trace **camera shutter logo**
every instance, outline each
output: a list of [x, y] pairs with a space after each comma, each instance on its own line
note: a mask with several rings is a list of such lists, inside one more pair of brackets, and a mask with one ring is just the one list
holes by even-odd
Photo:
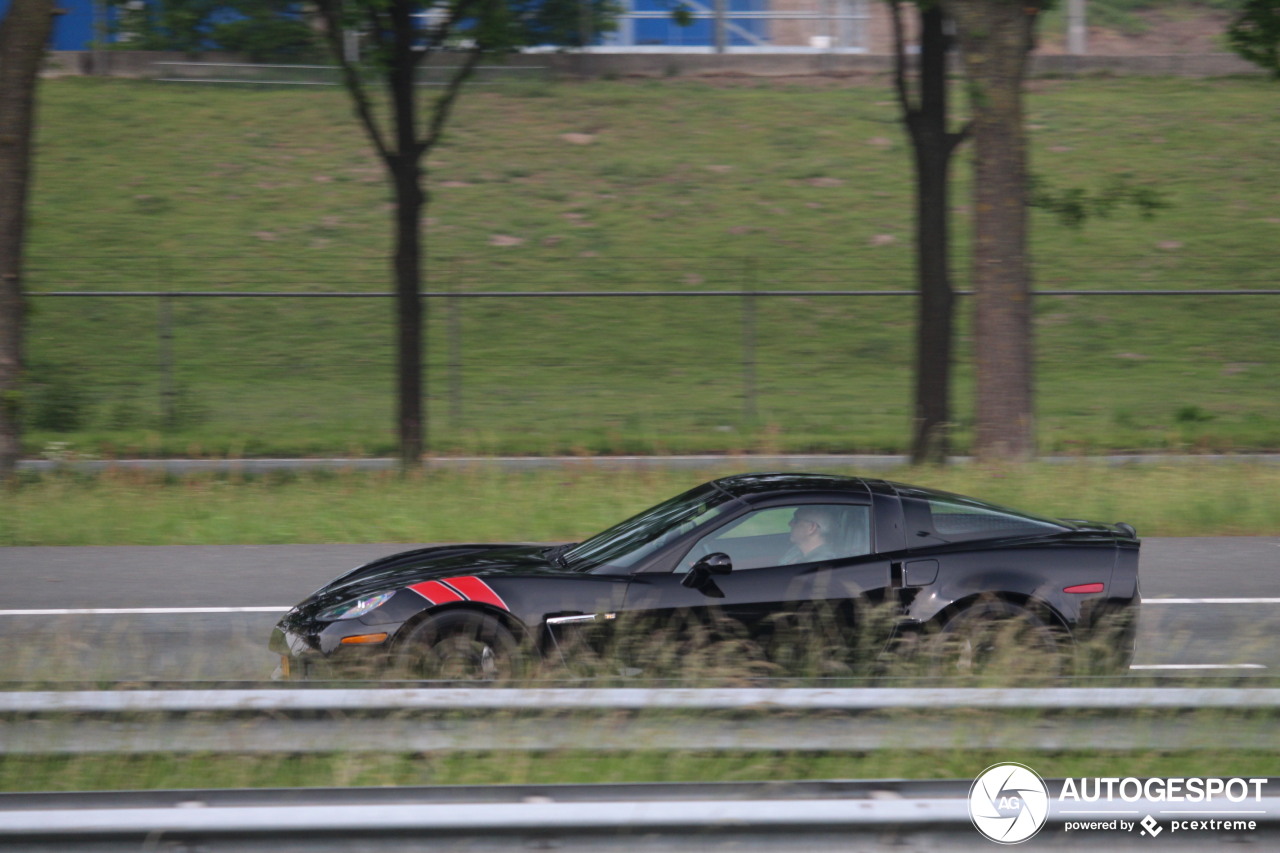
[[987, 838], [1000, 844], [1017, 844], [1032, 838], [1046, 824], [1049, 808], [1049, 795], [1043, 779], [1031, 768], [1015, 763], [1000, 763], [989, 768], [975, 779], [969, 794], [969, 813], [974, 826]]

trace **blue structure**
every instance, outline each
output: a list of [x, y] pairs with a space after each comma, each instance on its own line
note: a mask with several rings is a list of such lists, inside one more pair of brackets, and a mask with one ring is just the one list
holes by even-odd
[[[714, 8], [714, 0], [685, 0], [684, 5], [696, 16], [689, 26], [680, 26], [673, 20], [672, 12], [679, 0], [632, 0], [627, 11], [634, 15], [624, 15], [620, 31], [614, 40], [633, 46], [709, 47], [715, 45], [715, 23], [711, 16]], [[726, 0], [726, 41], [728, 46], [757, 46], [769, 41], [769, 20], [757, 17], [746, 17], [742, 13], [763, 13], [769, 11], [769, 0]]]
[[[109, 38], [98, 33], [99, 26], [96, 19], [100, 17], [102, 26], [106, 24], [106, 17], [109, 13], [107, 6], [99, 0], [58, 0], [55, 7], [64, 12], [55, 18], [50, 46], [54, 50], [76, 51], [90, 49], [97, 38]], [[0, 0], [0, 18], [6, 17], [11, 0]]]
[[[599, 42], [607, 45], [643, 47], [711, 47], [715, 45], [714, 0], [624, 0], [624, 14], [620, 16], [618, 32], [605, 35]], [[119, 40], [106, 29], [116, 16], [116, 9], [102, 0], [58, 0], [57, 6], [64, 12], [55, 20], [50, 48], [61, 51], [80, 51], [93, 49], [95, 41], [110, 43]], [[770, 0], [726, 0], [726, 42], [728, 47], [759, 47], [770, 43], [770, 20], [763, 16], [770, 10]], [[694, 16], [689, 26], [680, 26], [673, 20], [672, 11], [682, 5]], [[12, 0], [0, 0], [0, 19], [5, 15]]]

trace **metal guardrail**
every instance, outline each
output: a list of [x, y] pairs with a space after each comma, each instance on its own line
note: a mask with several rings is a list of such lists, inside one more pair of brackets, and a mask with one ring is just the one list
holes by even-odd
[[[370, 753], [474, 751], [478, 744], [491, 751], [771, 750], [818, 751], [948, 748], [1054, 750], [1088, 748], [1121, 751], [1174, 746], [1186, 749], [1280, 749], [1280, 729], [1272, 712], [1280, 707], [1280, 688], [1071, 688], [1015, 689], [948, 688], [596, 689], [568, 688], [500, 689], [439, 687], [423, 688], [15, 692], [0, 694], [0, 754], [177, 753], [256, 753], [348, 751]], [[1214, 724], [1207, 726], [1202, 713], [1214, 714]]]
[[[969, 780], [913, 781], [847, 781], [452, 787], [424, 788], [132, 792], [72, 794], [0, 794], [0, 847], [18, 846], [25, 851], [89, 849], [104, 851], [151, 849], [246, 850], [338, 850], [508, 849], [514, 845], [561, 849], [704, 849], [873, 851], [912, 849], [991, 850], [991, 844], [971, 824], [968, 808]], [[1255, 824], [1252, 832], [1165, 832], [1157, 849], [1182, 846], [1200, 850], [1227, 839], [1242, 847], [1273, 850], [1280, 836], [1280, 797], [1271, 795], [1278, 780], [1268, 779], [1261, 800], [1215, 806], [1215, 820], [1246, 818]], [[1156, 849], [1137, 832], [1068, 832], [1067, 822], [1116, 820], [1116, 810], [1089, 804], [1067, 810], [1058, 801], [1062, 780], [1047, 780], [1051, 800], [1047, 821], [1037, 843], [1106, 845], [1106, 849]], [[1168, 803], [1140, 797], [1122, 804], [1135, 823], [1143, 814], [1168, 825]]]
[[[419, 294], [422, 298], [457, 300], [478, 299], [613, 298], [670, 297], [700, 298], [707, 297], [779, 297], [800, 298], [823, 297], [918, 297], [919, 290], [628, 290], [606, 291], [591, 290], [557, 291], [424, 291]], [[197, 298], [335, 298], [346, 299], [391, 298], [397, 296], [394, 292], [300, 291], [28, 291], [26, 297], [102, 297]], [[1098, 290], [1068, 290], [1040, 289], [1032, 292], [1031, 296], [1148, 296], [1157, 297], [1180, 296], [1279, 296], [1280, 289]], [[972, 290], [955, 290], [953, 296], [964, 297], [975, 295]]]
[[1255, 709], [1280, 708], [1280, 688], [1112, 688], [1108, 687], [1012, 688], [486, 688], [430, 687], [426, 688], [188, 690], [41, 691], [0, 693], [0, 713], [45, 713], [296, 712], [478, 711], [483, 710], [536, 711], [845, 711], [912, 710], [1044, 710]]

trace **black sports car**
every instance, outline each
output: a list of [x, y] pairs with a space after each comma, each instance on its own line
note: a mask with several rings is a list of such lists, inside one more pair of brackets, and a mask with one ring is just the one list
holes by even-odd
[[478, 544], [434, 547], [395, 554], [355, 568], [308, 597], [281, 620], [269, 641], [285, 677], [328, 676], [392, 665], [417, 677], [502, 677], [523, 662], [569, 658], [573, 649], [596, 651], [630, 631], [653, 636], [656, 625], [731, 625], [739, 637], [775, 654], [782, 625], [791, 625], [793, 637], [817, 633], [819, 619], [844, 631], [876, 624], [873, 640], [860, 651], [951, 648], [956, 665], [968, 665], [989, 646], [992, 627], [1016, 625], [1016, 652], [1053, 650], [1057, 660], [1087, 649], [1107, 657], [1106, 666], [1126, 668], [1132, 655], [1137, 609], [1139, 540], [1131, 525], [1045, 518], [957, 495], [873, 479], [810, 474], [767, 473], [732, 476], [702, 484], [580, 543], [548, 546]]

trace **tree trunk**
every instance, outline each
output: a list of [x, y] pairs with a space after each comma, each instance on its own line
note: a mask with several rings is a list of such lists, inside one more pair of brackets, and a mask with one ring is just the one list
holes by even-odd
[[957, 37], [962, 48], [971, 102], [974, 149], [974, 177], [973, 200], [974, 234], [972, 284], [975, 294], [974, 332], [977, 392], [974, 455], [985, 460], [1025, 460], [1034, 456], [1032, 309], [1027, 234], [1027, 160], [1022, 105], [1022, 86], [1039, 10], [1037, 3], [1006, 0], [948, 0], [946, 6], [957, 26]]
[[21, 453], [24, 300], [22, 266], [37, 78], [52, 27], [54, 11], [51, 0], [14, 0], [0, 26], [0, 210], [0, 482], [11, 478]]
[[421, 219], [425, 198], [423, 191], [418, 137], [415, 83], [417, 64], [414, 54], [415, 31], [411, 20], [412, 6], [399, 1], [388, 7], [393, 26], [395, 55], [388, 72], [388, 87], [392, 106], [394, 146], [388, 157], [395, 193], [395, 222], [394, 273], [396, 285], [396, 313], [398, 349], [397, 389], [398, 395], [399, 455], [402, 471], [420, 464], [425, 448], [425, 424], [423, 400], [423, 338], [424, 314], [421, 293]]
[[[916, 185], [915, 203], [917, 278], [919, 293], [915, 374], [915, 413], [913, 429], [912, 458], [913, 464], [944, 464], [950, 452], [950, 379], [952, 358], [954, 297], [950, 279], [949, 244], [949, 170], [953, 152], [967, 134], [948, 131], [947, 60], [949, 40], [944, 31], [944, 16], [941, 8], [934, 6], [920, 12], [919, 106], [911, 107], [904, 88], [901, 92], [906, 122], [912, 140], [915, 157]], [[905, 55], [899, 49], [897, 62], [905, 63]]]
[[394, 213], [395, 225], [394, 273], [396, 285], [395, 305], [397, 330], [397, 384], [399, 439], [399, 456], [402, 469], [407, 469], [420, 463], [425, 447], [422, 364], [424, 315], [421, 293], [421, 258], [419, 235], [423, 198], [416, 163], [402, 163], [395, 168], [394, 179], [396, 201]]

